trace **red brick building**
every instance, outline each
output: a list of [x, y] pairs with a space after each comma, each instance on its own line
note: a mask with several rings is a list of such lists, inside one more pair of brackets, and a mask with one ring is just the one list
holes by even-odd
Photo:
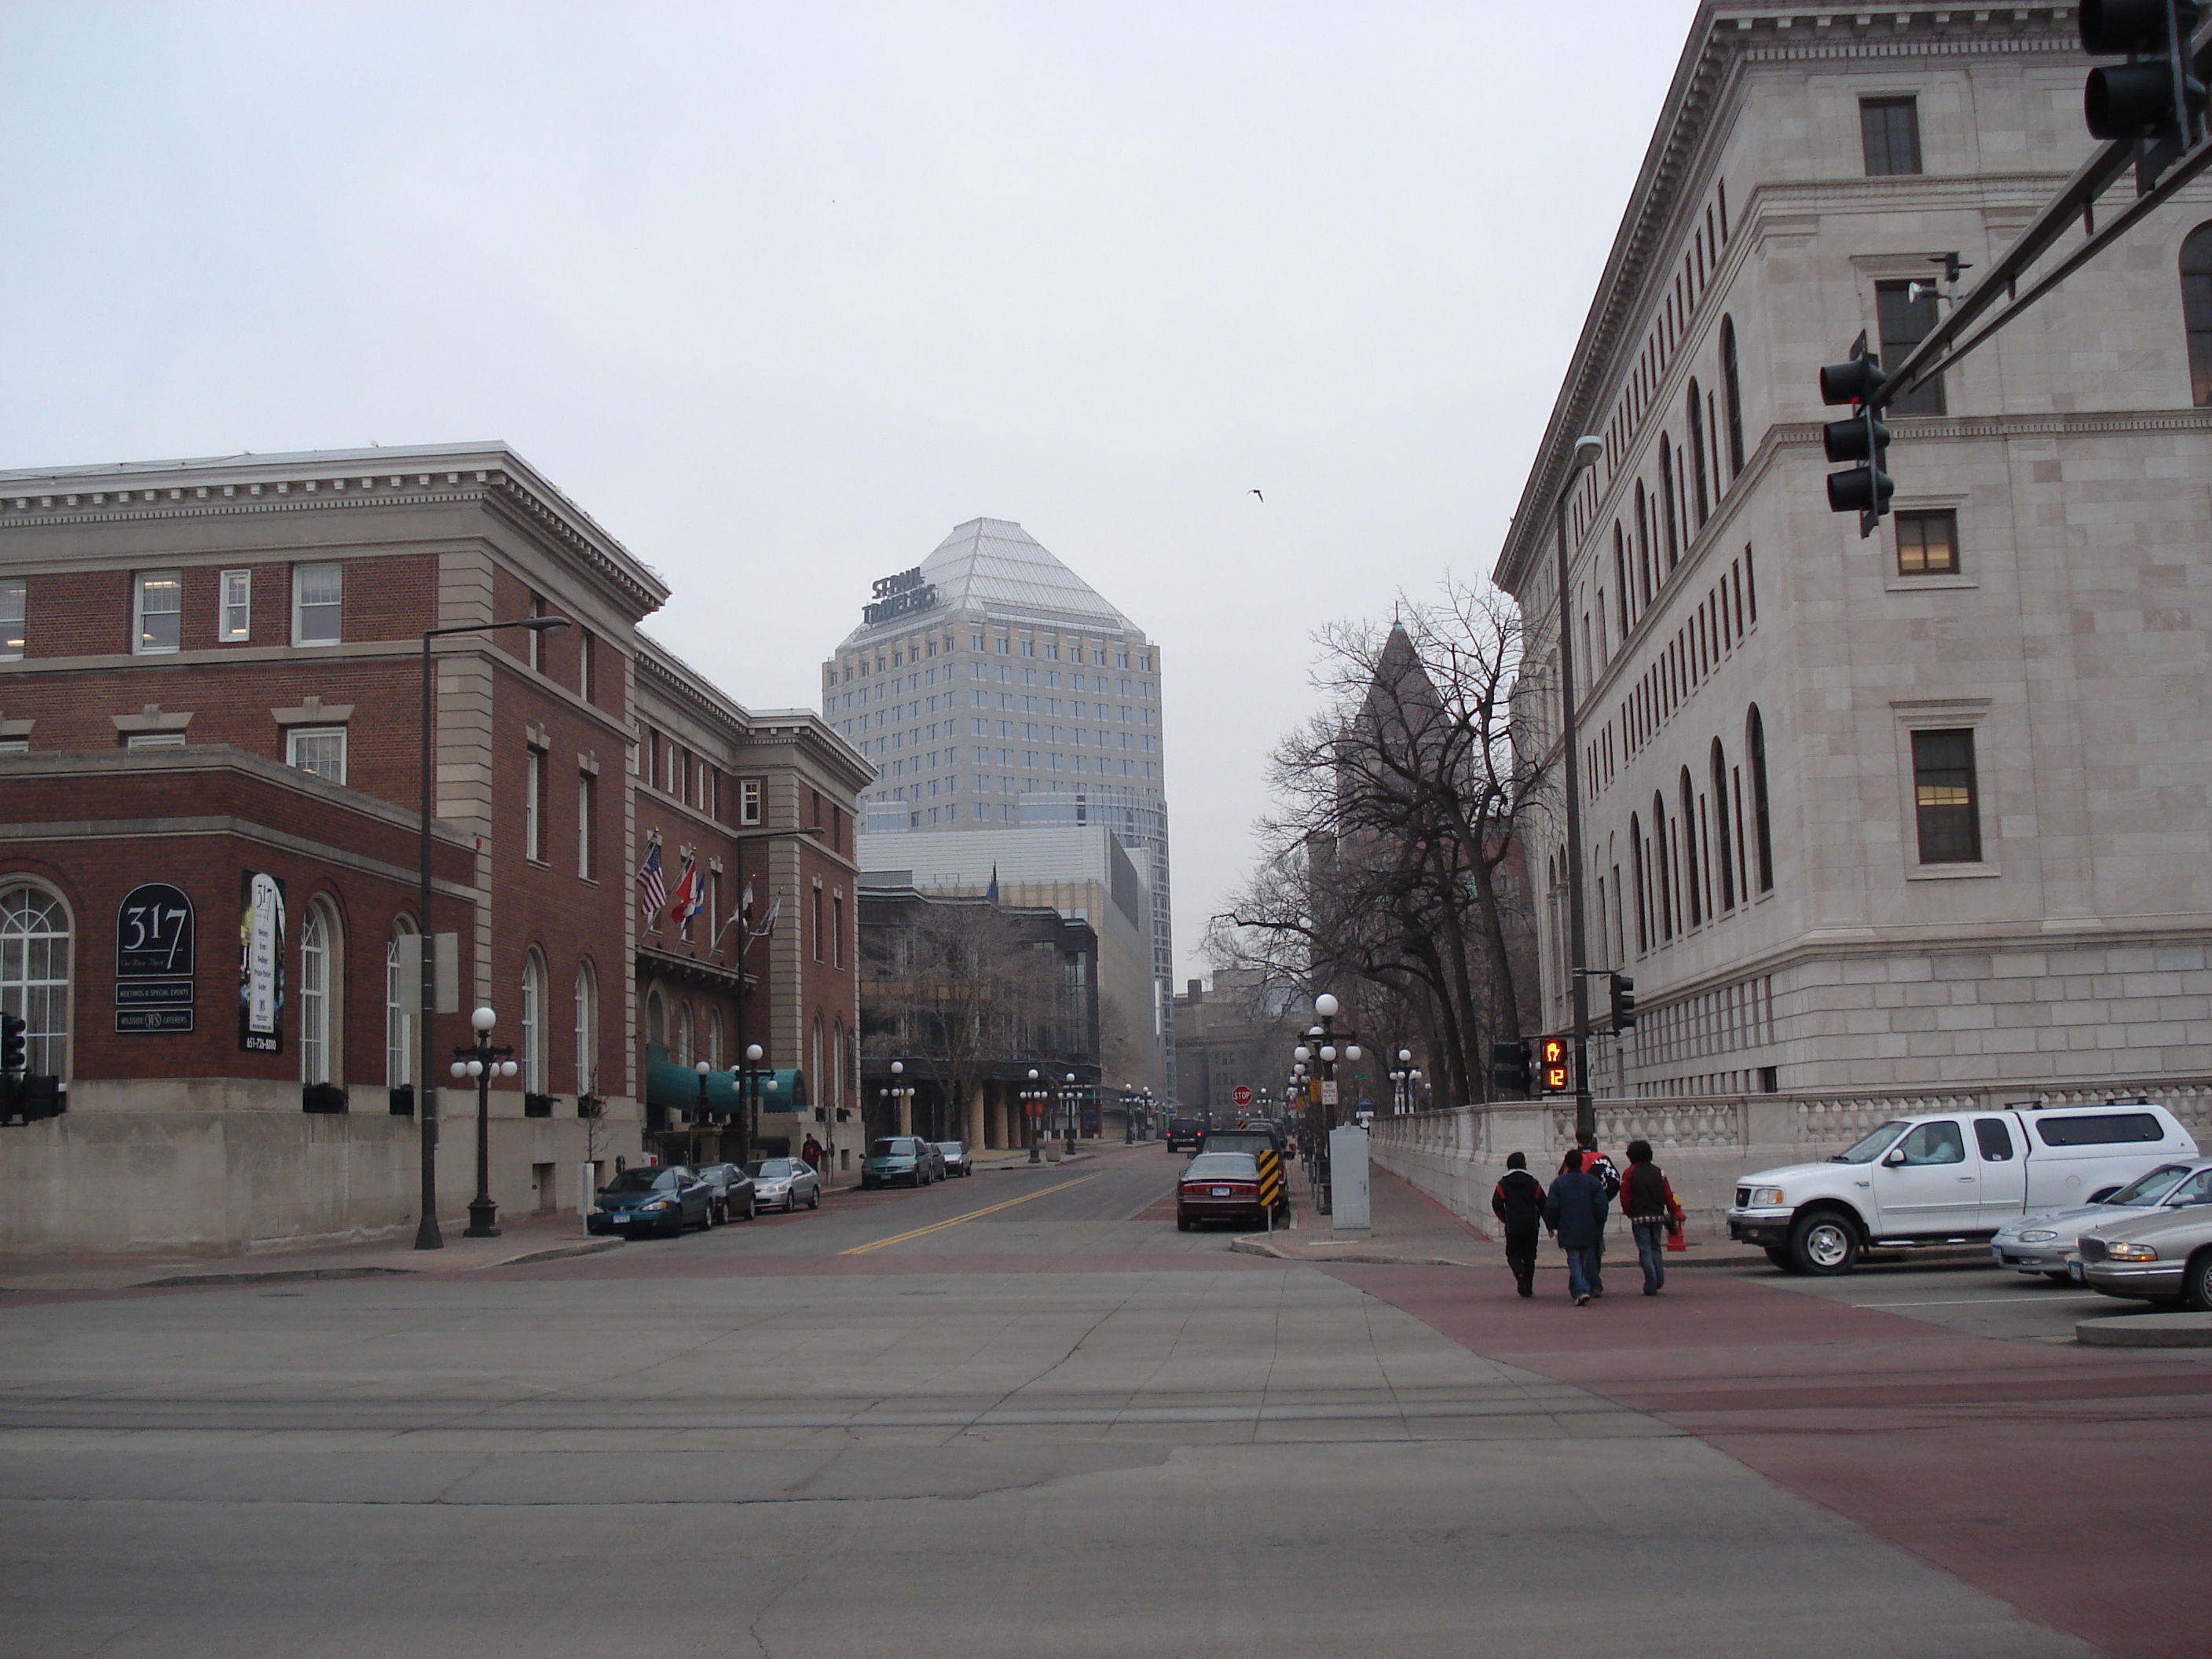
[[[684, 1121], [708, 1060], [712, 1103], [732, 1103], [731, 1066], [757, 1042], [777, 1079], [763, 1138], [832, 1137], [853, 1097], [853, 810], [870, 766], [811, 714], [752, 714], [638, 631], [669, 593], [651, 571], [502, 446], [331, 452], [0, 475], [0, 1004], [31, 1022], [31, 1069], [66, 1086], [65, 1115], [0, 1129], [0, 1249], [223, 1248], [254, 1239], [371, 1232], [416, 1218], [416, 995], [398, 941], [425, 928], [418, 890], [422, 631], [559, 615], [567, 630], [459, 632], [434, 641], [433, 900], [427, 931], [457, 935], [458, 1007], [491, 1006], [520, 1074], [493, 1088], [493, 1194], [508, 1212], [572, 1206], [574, 1167], [586, 1158], [728, 1152], [717, 1132]], [[456, 1221], [474, 1186], [471, 1139], [454, 1121], [439, 1158], [441, 1217]], [[639, 864], [656, 844], [672, 901], [690, 860], [696, 915], [641, 914]], [[432, 1015], [438, 1056], [468, 1041], [465, 1012]], [[441, 1119], [473, 1115], [473, 1096], [442, 1089]], [[731, 924], [750, 880], [755, 914]]]

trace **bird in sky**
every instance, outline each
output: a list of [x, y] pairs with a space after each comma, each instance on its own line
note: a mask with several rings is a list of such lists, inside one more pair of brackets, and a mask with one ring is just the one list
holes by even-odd
[[1261, 491], [1254, 488], [1248, 492], [1256, 497], [1264, 504], [1264, 495]]

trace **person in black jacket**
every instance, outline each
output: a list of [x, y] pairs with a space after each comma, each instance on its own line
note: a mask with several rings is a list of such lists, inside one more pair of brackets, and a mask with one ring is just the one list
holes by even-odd
[[1538, 1229], [1544, 1220], [1545, 1186], [1528, 1171], [1526, 1155], [1517, 1151], [1509, 1155], [1507, 1173], [1494, 1188], [1492, 1201], [1493, 1213], [1504, 1228], [1506, 1256], [1522, 1297], [1533, 1297], [1533, 1279], [1539, 1239]]
[[1607, 1189], [1598, 1176], [1584, 1172], [1579, 1153], [1571, 1152], [1550, 1188], [1545, 1203], [1545, 1220], [1554, 1231], [1567, 1256], [1570, 1292], [1577, 1306], [1586, 1305], [1594, 1296], [1603, 1296], [1598, 1252], [1608, 1208]]

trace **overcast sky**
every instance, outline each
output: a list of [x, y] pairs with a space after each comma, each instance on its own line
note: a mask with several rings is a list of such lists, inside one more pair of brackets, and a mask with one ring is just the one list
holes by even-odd
[[1387, 614], [1395, 593], [1490, 569], [1695, 9], [1687, 0], [1577, 5], [1567, 40], [1559, 4], [810, 4], [200, 5], [0, 3], [0, 468], [493, 438], [507, 441], [668, 580], [676, 598], [647, 628], [751, 707], [817, 706], [819, 661], [853, 626], [872, 579], [915, 565], [962, 520], [1014, 519], [1162, 643], [1177, 944], [1184, 965], [1248, 864], [1264, 751], [1310, 709], [1309, 632], [1325, 618]]

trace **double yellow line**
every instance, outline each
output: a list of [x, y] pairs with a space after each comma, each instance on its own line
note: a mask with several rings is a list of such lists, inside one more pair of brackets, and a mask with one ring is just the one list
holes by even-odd
[[841, 1255], [865, 1254], [931, 1234], [1068, 1188], [1099, 1176], [1096, 1175], [1060, 1182], [1022, 1196], [970, 1212], [932, 1224], [877, 1240], [840, 1252]]

